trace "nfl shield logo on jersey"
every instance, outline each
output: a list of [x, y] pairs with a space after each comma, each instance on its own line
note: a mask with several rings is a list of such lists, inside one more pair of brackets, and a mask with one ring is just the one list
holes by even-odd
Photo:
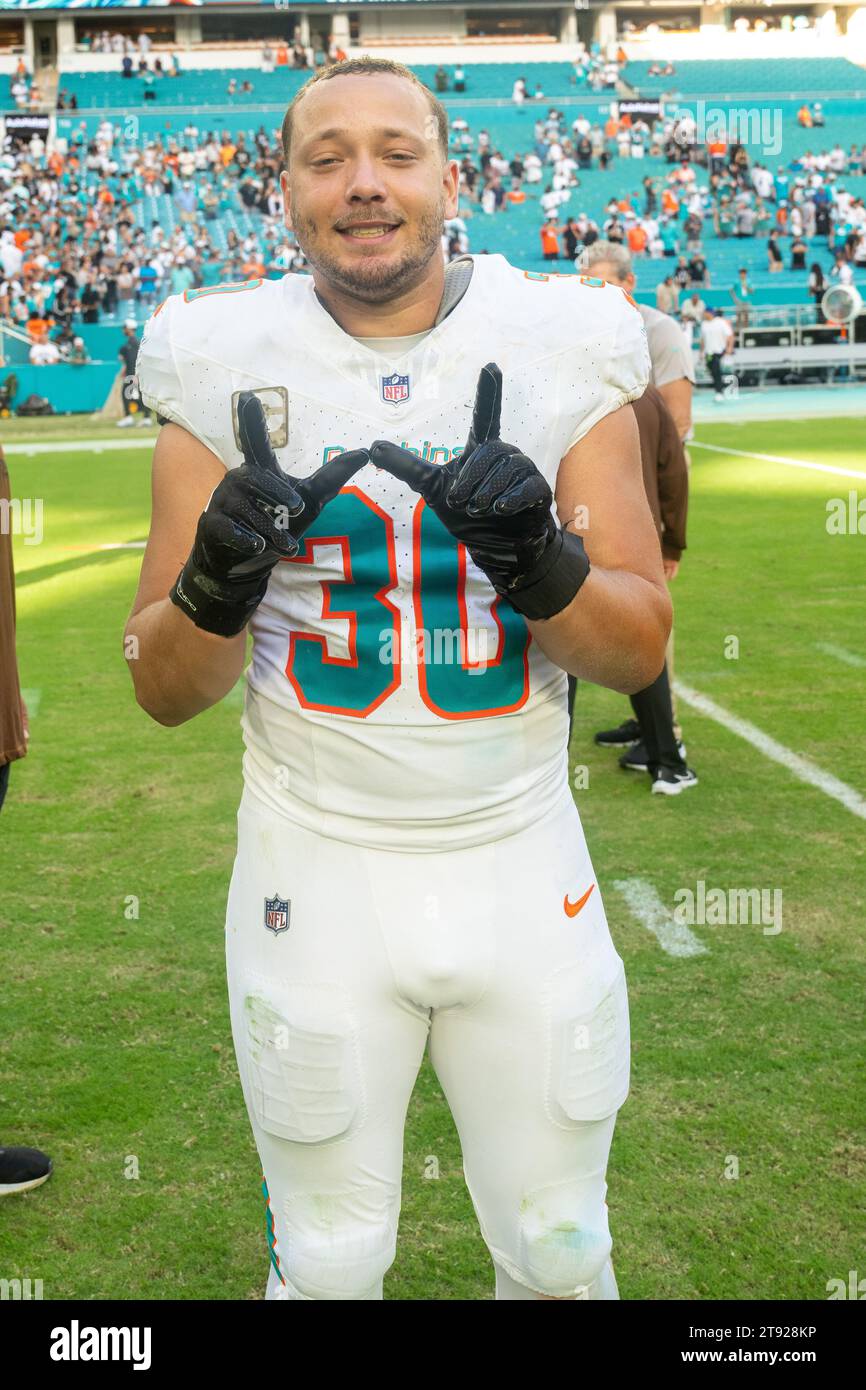
[[385, 402], [397, 404], [407, 401], [410, 395], [410, 380], [409, 375], [401, 375], [396, 373], [390, 376], [381, 378], [381, 389], [382, 397]]
[[290, 922], [290, 902], [277, 897], [270, 899], [265, 898], [264, 923], [267, 929], [272, 931], [275, 935], [288, 929]]

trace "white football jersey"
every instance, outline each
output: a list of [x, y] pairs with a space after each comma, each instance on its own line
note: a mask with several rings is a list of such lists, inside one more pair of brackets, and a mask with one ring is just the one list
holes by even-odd
[[[554, 808], [567, 786], [566, 676], [534, 643], [524, 622], [410, 486], [367, 463], [304, 534], [297, 558], [277, 564], [251, 624], [253, 647], [242, 723], [245, 782], [277, 812], [318, 833], [376, 848], [428, 851], [480, 844], [522, 829]], [[625, 291], [589, 276], [523, 273], [495, 254], [476, 258], [470, 285], [452, 313], [406, 353], [390, 359], [346, 334], [318, 301], [311, 276], [190, 290], [165, 300], [145, 326], [137, 368], [145, 405], [198, 437], [231, 469], [243, 463], [236, 432], [237, 392], [254, 389], [262, 397], [277, 458], [287, 474], [305, 478], [335, 454], [388, 438], [439, 464], [464, 449], [480, 368], [495, 361], [503, 373], [502, 438], [527, 453], [554, 489], [560, 460], [605, 415], [642, 394], [649, 378], [644, 322]]]

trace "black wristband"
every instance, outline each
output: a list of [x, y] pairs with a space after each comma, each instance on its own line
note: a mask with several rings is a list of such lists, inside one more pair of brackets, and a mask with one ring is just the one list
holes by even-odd
[[169, 599], [201, 629], [225, 637], [235, 636], [245, 627], [264, 595], [268, 580], [259, 578], [252, 583], [236, 584], [216, 581], [201, 571], [191, 557], [179, 575], [169, 594]]
[[505, 591], [505, 596], [516, 610], [529, 620], [547, 619], [554, 616], [568, 606], [584, 582], [590, 570], [590, 564], [581, 539], [576, 533], [560, 529], [533, 570], [522, 579], [519, 588]]

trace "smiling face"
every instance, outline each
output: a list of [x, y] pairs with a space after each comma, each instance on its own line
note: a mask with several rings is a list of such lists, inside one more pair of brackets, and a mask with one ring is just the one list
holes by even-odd
[[378, 304], [394, 299], [423, 282], [437, 264], [444, 219], [457, 213], [457, 167], [443, 156], [434, 115], [424, 93], [401, 76], [377, 73], [339, 76], [312, 86], [294, 112], [289, 165], [281, 176], [287, 219], [315, 273], [318, 287], [330, 285], [360, 302]]

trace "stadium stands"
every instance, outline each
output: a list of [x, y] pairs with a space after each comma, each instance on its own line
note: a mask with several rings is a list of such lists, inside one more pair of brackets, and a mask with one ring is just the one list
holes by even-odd
[[[139, 267], [156, 253], [170, 268], [187, 248], [198, 284], [245, 277], [244, 265], [262, 257], [270, 275], [283, 273], [286, 262], [278, 257], [286, 238], [276, 208], [268, 215], [239, 196], [240, 185], [275, 176], [279, 158], [275, 137], [287, 101], [309, 74], [305, 70], [183, 69], [180, 76], [157, 79], [157, 103], [144, 102], [142, 82], [115, 72], [62, 73], [62, 88], [76, 94], [79, 110], [57, 114], [57, 134], [83, 155], [88, 141], [113, 133], [109, 157], [119, 167], [109, 173], [102, 157], [79, 161], [77, 217], [98, 196], [107, 196], [109, 209], [128, 204], [135, 234], [121, 253]], [[690, 111], [700, 121], [715, 93], [714, 120], [722, 110], [753, 160], [797, 177], [801, 157], [840, 146], [847, 157], [835, 184], [857, 199], [866, 198], [866, 163], [848, 164], [847, 152], [865, 141], [862, 107], [851, 94], [866, 84], [863, 71], [841, 58], [738, 63], [706, 61], [678, 64], [674, 78], [648, 78], [645, 63], [628, 63], [623, 75], [642, 90], [682, 90], [683, 96], [665, 108], [667, 122]], [[506, 160], [547, 146], [538, 142], [538, 126], [553, 106], [562, 113], [562, 139], [571, 136], [573, 120], [582, 114], [597, 129], [610, 118], [611, 96], [590, 92], [569, 62], [466, 64], [466, 94], [444, 93], [450, 121], [465, 120], [471, 138], [470, 157], [479, 164], [479, 132], [488, 131], [491, 151], [502, 151]], [[731, 289], [742, 265], [748, 270], [756, 306], [776, 310], [780, 323], [812, 308], [807, 269], [791, 271], [784, 236], [782, 273], [768, 270], [766, 236], [720, 237], [714, 232], [709, 197], [704, 196], [701, 248], [712, 278], [699, 292], [706, 305], [732, 309]], [[608, 136], [609, 165], [578, 169], [579, 185], [569, 188], [556, 216], [559, 222], [583, 212], [603, 233], [612, 202], [630, 198], [637, 217], [644, 217], [643, 179], [650, 174], [661, 188], [677, 166], [656, 153], [629, 159]], [[554, 177], [548, 164], [539, 183], [522, 185], [525, 200], [489, 216], [475, 199], [464, 198], [461, 210], [472, 252], [499, 252], [530, 270], [545, 269], [539, 232], [545, 217], [539, 199]], [[74, 323], [94, 363], [116, 361], [119, 323], [130, 313], [128, 300], [96, 324]], [[654, 304], [656, 286], [676, 266], [676, 256], [636, 260], [638, 298]], [[232, 144], [242, 139], [251, 156], [249, 169], [199, 157], [206, 140], [221, 141], [226, 132]], [[831, 90], [841, 95], [823, 99], [825, 126], [804, 130], [796, 119], [804, 94]], [[818, 260], [828, 278], [833, 264], [826, 235], [806, 237], [806, 267]], [[517, 107], [510, 97], [517, 76], [525, 77], [530, 94], [540, 85], [545, 97]], [[194, 213], [182, 215], [178, 200], [184, 180], [194, 189]], [[6, 340], [9, 365], [26, 360], [26, 348]], [[98, 223], [87, 226], [77, 254], [96, 244]], [[231, 80], [252, 82], [254, 91], [227, 96]], [[708, 169], [695, 164], [695, 188], [707, 192]], [[759, 83], [762, 94], [744, 107], [736, 98]], [[436, 67], [427, 63], [415, 68], [432, 89]], [[154, 301], [137, 301], [133, 314], [141, 323]], [[678, 254], [685, 254], [684, 204], [680, 211]], [[168, 267], [156, 285], [159, 298], [170, 290]], [[67, 188], [77, 171], [63, 170]]]
[[[267, 73], [254, 69], [194, 69], [184, 67], [177, 77], [164, 76], [156, 80], [150, 90], [154, 92], [154, 102], [145, 97], [146, 87], [138, 74], [126, 79], [119, 72], [61, 72], [60, 85], [76, 97], [80, 110], [109, 110], [119, 113], [140, 107], [147, 109], [151, 104], [200, 107], [217, 107], [226, 102], [229, 81], [234, 77], [239, 87], [245, 80], [252, 83], [253, 92], [235, 92], [231, 99], [233, 105], [249, 106], [273, 103], [285, 105], [310, 74], [308, 70], [283, 67]], [[579, 89], [574, 67], [566, 62], [466, 64], [466, 97], [475, 100], [510, 100], [513, 84], [520, 77], [525, 77], [531, 95], [539, 87], [548, 99], [560, 99], [574, 94]], [[434, 77], [438, 64], [416, 64], [413, 69], [432, 90], [435, 85]], [[447, 65], [450, 87], [444, 95], [454, 94], [453, 65]]]
[[866, 93], [866, 71], [843, 58], [824, 58], [773, 59], [747, 58], [677, 62], [672, 76], [649, 76], [648, 69], [653, 65], [648, 61], [631, 61], [626, 66], [622, 75], [629, 84], [649, 93], [674, 91], [695, 96], [714, 97], [722, 94], [801, 95], [820, 96], [825, 93]]

